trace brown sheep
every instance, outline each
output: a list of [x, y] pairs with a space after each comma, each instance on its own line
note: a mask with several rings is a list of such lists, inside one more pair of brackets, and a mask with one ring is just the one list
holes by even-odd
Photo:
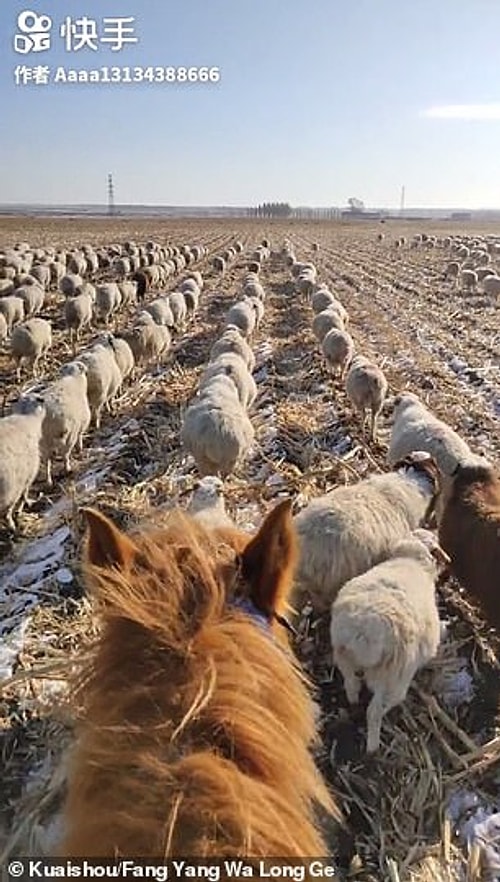
[[482, 464], [458, 465], [451, 478], [445, 478], [441, 498], [438, 503], [439, 540], [441, 546], [451, 558], [451, 570], [467, 591], [479, 602], [490, 625], [500, 631], [500, 588], [499, 584], [500, 560], [500, 475], [486, 462]]

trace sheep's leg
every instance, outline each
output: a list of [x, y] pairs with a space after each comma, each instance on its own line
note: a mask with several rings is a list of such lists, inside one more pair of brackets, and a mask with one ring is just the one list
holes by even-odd
[[28, 508], [34, 503], [34, 499], [30, 498], [29, 493], [29, 487], [23, 493], [18, 505], [17, 513], [21, 513], [23, 511], [25, 504]]
[[411, 667], [397, 672], [397, 676], [385, 684], [383, 693], [375, 691], [367, 710], [368, 733], [367, 738], [367, 753], [375, 752], [380, 745], [381, 720], [390, 710], [403, 702], [406, 698], [410, 684], [415, 673], [415, 668]]
[[367, 720], [367, 753], [374, 753], [380, 746], [380, 740], [382, 720], [385, 713], [384, 696], [380, 693], [375, 693], [372, 698], [368, 707], [366, 716]]
[[333, 663], [337, 666], [341, 673], [344, 681], [344, 687], [349, 704], [354, 705], [358, 703], [361, 686], [361, 680], [358, 676], [350, 663], [338, 653], [333, 652]]
[[71, 461], [71, 455], [73, 447], [72, 449], [68, 449], [63, 459], [64, 465], [64, 469], [66, 474], [71, 474], [72, 470]]
[[46, 481], [48, 486], [50, 487], [53, 485], [52, 476], [52, 465], [50, 456], [47, 460], [46, 467]]
[[14, 503], [8, 509], [5, 514], [5, 521], [8, 527], [12, 532], [16, 532], [16, 525], [13, 516]]
[[377, 434], [377, 416], [376, 412], [372, 410], [371, 412], [370, 427], [370, 437], [372, 442], [376, 442]]

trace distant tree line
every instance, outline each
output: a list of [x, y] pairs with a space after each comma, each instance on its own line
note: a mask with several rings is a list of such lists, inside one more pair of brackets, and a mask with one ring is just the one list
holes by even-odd
[[293, 211], [291, 207], [288, 203], [276, 202], [272, 202], [270, 203], [264, 203], [253, 209], [253, 216], [258, 217], [289, 217], [292, 215]]

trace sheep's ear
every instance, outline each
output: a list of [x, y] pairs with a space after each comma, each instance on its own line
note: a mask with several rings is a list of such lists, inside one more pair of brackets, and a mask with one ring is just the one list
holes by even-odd
[[124, 569], [130, 564], [137, 552], [136, 546], [113, 522], [97, 510], [85, 507], [82, 511], [86, 518], [89, 529], [87, 550], [86, 554], [88, 563], [93, 566], [105, 568], [115, 567], [119, 569]]
[[241, 557], [242, 567], [242, 574], [250, 589], [250, 596], [257, 607], [270, 616], [275, 612], [284, 612], [293, 577], [293, 571], [297, 557], [297, 543], [291, 515], [292, 501], [288, 499], [280, 503], [268, 514], [257, 533], [246, 547]]

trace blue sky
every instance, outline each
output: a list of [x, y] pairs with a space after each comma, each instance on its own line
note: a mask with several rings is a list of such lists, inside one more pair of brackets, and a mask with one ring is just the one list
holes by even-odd
[[[397, 208], [402, 184], [406, 187], [406, 206], [500, 208], [500, 2], [496, 0], [63, 0], [0, 0], [0, 104], [2, 111], [0, 150], [0, 202], [104, 203], [107, 172], [114, 172], [117, 203], [254, 205], [262, 201], [287, 201], [294, 205], [345, 205], [351, 195], [373, 206]], [[221, 69], [219, 84], [171, 86], [163, 84], [15, 86], [14, 69], [19, 65], [48, 65], [52, 76], [58, 66], [90, 69], [104, 66], [213, 65]], [[94, 19], [103, 36], [103, 18], [133, 16], [138, 43], [114, 52], [102, 43], [97, 50], [67, 51], [58, 28], [67, 16]], [[51, 50], [23, 55], [13, 51], [18, 15], [26, 9], [53, 17]]]

